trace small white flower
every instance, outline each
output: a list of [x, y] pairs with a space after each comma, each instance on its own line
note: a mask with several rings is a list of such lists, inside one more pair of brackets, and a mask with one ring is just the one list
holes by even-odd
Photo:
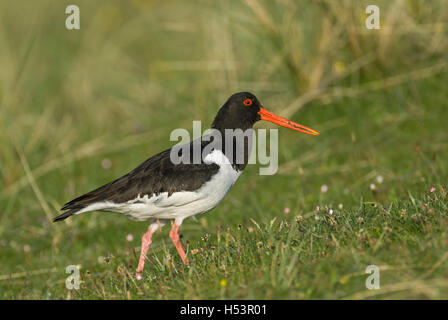
[[376, 188], [375, 184], [371, 183], [373, 184], [369, 184], [371, 185], [369, 186], [371, 190], [375, 190]]
[[342, 210], [343, 209], [343, 205], [344, 204], [340, 203], [339, 202], [338, 209]]
[[126, 237], [127, 241], [131, 242], [132, 240], [133, 242], [133, 235], [132, 234], [128, 234]]
[[143, 278], [141, 274], [139, 272], [136, 276], [137, 281], [138, 280], [142, 280]]
[[316, 206], [315, 211], [318, 212], [320, 211], [320, 207], [318, 206]]
[[331, 209], [329, 209], [328, 213], [330, 216], [333, 215], [333, 210]]
[[107, 170], [111, 168], [112, 166], [112, 161], [110, 159], [106, 158], [102, 160], [101, 164], [103, 169]]
[[315, 217], [314, 217], [317, 222], [320, 218], [319, 217], [319, 216], [315, 215]]
[[382, 183], [384, 179], [383, 180], [383, 176], [380, 175], [376, 177], [378, 178], [376, 179], [379, 184], [381, 184]]
[[321, 191], [322, 193], [326, 193], [328, 190], [328, 189], [327, 185], [322, 185], [321, 187]]
[[31, 251], [31, 247], [27, 244], [26, 243], [23, 247], [24, 252], [30, 252]]

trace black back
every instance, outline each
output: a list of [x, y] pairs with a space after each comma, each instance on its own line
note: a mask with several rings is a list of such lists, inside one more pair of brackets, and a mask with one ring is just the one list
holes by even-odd
[[[200, 164], [173, 164], [170, 158], [170, 148], [148, 159], [130, 172], [119, 178], [77, 198], [65, 204], [61, 210], [76, 209], [78, 210], [84, 208], [90, 204], [101, 201], [110, 201], [116, 203], [122, 203], [134, 199], [139, 195], [143, 197], [145, 195], [151, 196], [166, 192], [170, 195], [179, 191], [193, 191], [199, 188], [203, 184], [211, 179], [213, 175], [217, 173], [219, 169], [219, 165], [215, 164], [205, 164], [202, 160]], [[188, 145], [192, 146], [192, 142]]]

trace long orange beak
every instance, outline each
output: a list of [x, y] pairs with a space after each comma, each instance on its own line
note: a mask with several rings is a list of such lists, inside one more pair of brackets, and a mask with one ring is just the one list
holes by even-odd
[[279, 125], [290, 129], [311, 135], [319, 135], [319, 132], [316, 131], [307, 127], [296, 123], [287, 119], [274, 114], [261, 107], [260, 106], [260, 111], [258, 112], [259, 116], [260, 114], [261, 120], [265, 120]]

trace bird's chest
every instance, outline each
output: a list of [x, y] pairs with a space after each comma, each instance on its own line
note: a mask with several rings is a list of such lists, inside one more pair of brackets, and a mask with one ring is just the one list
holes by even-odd
[[240, 176], [241, 172], [233, 168], [230, 162], [221, 151], [217, 150], [209, 154], [205, 159], [205, 163], [214, 163], [220, 166], [219, 171], [208, 181], [201, 186], [197, 191], [202, 199], [201, 204], [205, 206], [206, 208], [205, 212], [210, 210], [217, 206]]

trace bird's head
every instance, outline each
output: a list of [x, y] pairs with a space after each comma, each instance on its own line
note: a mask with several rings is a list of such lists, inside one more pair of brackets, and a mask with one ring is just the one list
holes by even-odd
[[241, 129], [245, 130], [252, 127], [257, 121], [262, 120], [268, 121], [287, 128], [311, 135], [319, 135], [319, 132], [272, 113], [263, 108], [256, 96], [248, 92], [241, 92], [232, 95], [220, 109], [211, 127], [219, 130], [230, 129]]

